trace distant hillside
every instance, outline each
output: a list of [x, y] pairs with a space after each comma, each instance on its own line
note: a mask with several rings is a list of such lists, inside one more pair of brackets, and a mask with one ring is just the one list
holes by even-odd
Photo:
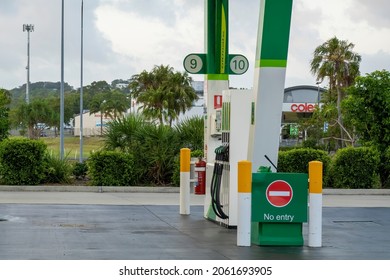
[[[33, 99], [37, 97], [44, 98], [51, 96], [56, 96], [58, 95], [60, 91], [61, 83], [59, 82], [36, 82], [30, 84], [30, 99]], [[26, 84], [23, 85], [17, 88], [10, 90], [12, 97], [13, 103], [17, 103], [19, 100], [23, 100], [25, 99], [26, 89]], [[64, 83], [64, 90], [65, 92], [74, 90], [73, 89], [73, 87], [68, 84], [69, 83]]]

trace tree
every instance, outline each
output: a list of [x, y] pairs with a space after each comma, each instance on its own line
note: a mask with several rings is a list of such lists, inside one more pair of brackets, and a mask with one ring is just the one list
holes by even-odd
[[94, 81], [89, 85], [85, 87], [85, 92], [92, 97], [98, 94], [103, 93], [107, 93], [111, 91], [111, 86], [105, 81]]
[[191, 107], [193, 102], [198, 99], [194, 90], [191, 86], [192, 78], [189, 77], [187, 73], [175, 72], [173, 68], [169, 66], [162, 66], [155, 66], [151, 72], [144, 71], [139, 74], [131, 76], [129, 87], [132, 95], [137, 101], [137, 102], [142, 104], [141, 108], [144, 115], [150, 119], [158, 120], [161, 126], [165, 122], [172, 126], [172, 121], [178, 118], [180, 112], [184, 112]]
[[0, 141], [1, 141], [7, 138], [9, 134], [10, 125], [9, 116], [9, 105], [11, 102], [11, 94], [8, 90], [2, 89], [0, 87]]
[[116, 89], [114, 89], [107, 96], [105, 109], [107, 113], [111, 118], [115, 119], [121, 115], [121, 114], [125, 113], [130, 106], [129, 102], [125, 94], [120, 91]]
[[358, 77], [354, 85], [348, 89], [348, 96], [343, 102], [343, 110], [345, 110], [345, 121], [352, 124], [356, 131], [362, 144], [376, 147], [379, 151], [381, 155], [381, 162], [379, 170], [382, 186], [390, 185], [389, 179], [390, 173], [390, 159], [388, 156], [390, 144], [390, 72], [384, 70], [371, 73], [363, 77]]
[[344, 145], [343, 141], [346, 130], [343, 124], [343, 121], [341, 109], [341, 102], [345, 95], [345, 89], [351, 85], [352, 85], [356, 77], [360, 74], [359, 69], [361, 58], [359, 54], [353, 52], [354, 44], [344, 40], [340, 40], [336, 37], [332, 38], [316, 48], [313, 55], [313, 58], [310, 63], [311, 71], [316, 77], [319, 82], [322, 82], [327, 77], [329, 81], [329, 101], [332, 102], [336, 98], [337, 116], [337, 123], [340, 127], [340, 132], [341, 146]]
[[[50, 110], [48, 113], [47, 119], [45, 122], [48, 126], [56, 128], [55, 129], [55, 137], [57, 137], [57, 131], [59, 130], [60, 126], [60, 98], [58, 97], [52, 97], [44, 101], [48, 104], [50, 104]], [[68, 98], [68, 94], [66, 94], [64, 99], [65, 103], [64, 108], [64, 122], [65, 124], [69, 123], [74, 114], [74, 112], [72, 106], [73, 100], [70, 98]]]
[[12, 112], [13, 116], [13, 120], [17, 126], [27, 127], [29, 133], [28, 137], [31, 139], [35, 139], [39, 138], [39, 130], [37, 126], [38, 123], [49, 123], [53, 115], [53, 110], [51, 106], [45, 100], [41, 99], [34, 99], [28, 104], [22, 103], [16, 108]]
[[183, 73], [177, 72], [172, 75], [170, 82], [171, 89], [170, 93], [171, 97], [169, 101], [169, 108], [171, 108], [173, 112], [168, 120], [171, 127], [172, 121], [178, 118], [181, 113], [185, 113], [186, 110], [189, 109], [198, 98], [194, 90], [191, 85], [191, 79], [186, 72]]

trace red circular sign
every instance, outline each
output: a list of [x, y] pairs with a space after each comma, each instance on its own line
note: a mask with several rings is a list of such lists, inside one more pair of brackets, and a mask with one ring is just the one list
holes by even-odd
[[269, 184], [266, 191], [266, 195], [268, 202], [272, 205], [276, 207], [284, 207], [290, 203], [292, 199], [293, 195], [293, 191], [291, 186], [285, 181], [281, 180], [277, 180]]

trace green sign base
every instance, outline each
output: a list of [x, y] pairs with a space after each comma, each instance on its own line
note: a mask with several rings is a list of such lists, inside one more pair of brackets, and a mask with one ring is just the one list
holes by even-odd
[[261, 246], [304, 246], [304, 241], [302, 231], [302, 223], [264, 223], [252, 222], [251, 229], [251, 243]]

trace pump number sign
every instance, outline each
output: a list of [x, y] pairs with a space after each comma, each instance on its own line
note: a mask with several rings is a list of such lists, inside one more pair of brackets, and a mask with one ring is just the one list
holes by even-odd
[[291, 186], [286, 181], [280, 180], [276, 180], [271, 183], [268, 187], [266, 191], [266, 197], [269, 203], [275, 207], [284, 207], [290, 203], [292, 199], [293, 195], [293, 190]]
[[[184, 59], [183, 64], [184, 68], [188, 73], [193, 74], [211, 74], [207, 72], [207, 55], [200, 53], [193, 53], [188, 55]], [[245, 56], [238, 54], [232, 54], [228, 56], [229, 62], [228, 67], [229, 65], [229, 74], [234, 75], [241, 75], [245, 73], [249, 68], [249, 64], [248, 60]]]
[[183, 65], [186, 71], [191, 74], [205, 74], [206, 72], [206, 55], [204, 54], [197, 54], [193, 53], [186, 56], [183, 62]]
[[249, 64], [248, 60], [245, 56], [237, 54], [231, 54], [233, 55], [229, 55], [229, 74], [238, 75], [244, 74], [248, 69], [249, 68]]

